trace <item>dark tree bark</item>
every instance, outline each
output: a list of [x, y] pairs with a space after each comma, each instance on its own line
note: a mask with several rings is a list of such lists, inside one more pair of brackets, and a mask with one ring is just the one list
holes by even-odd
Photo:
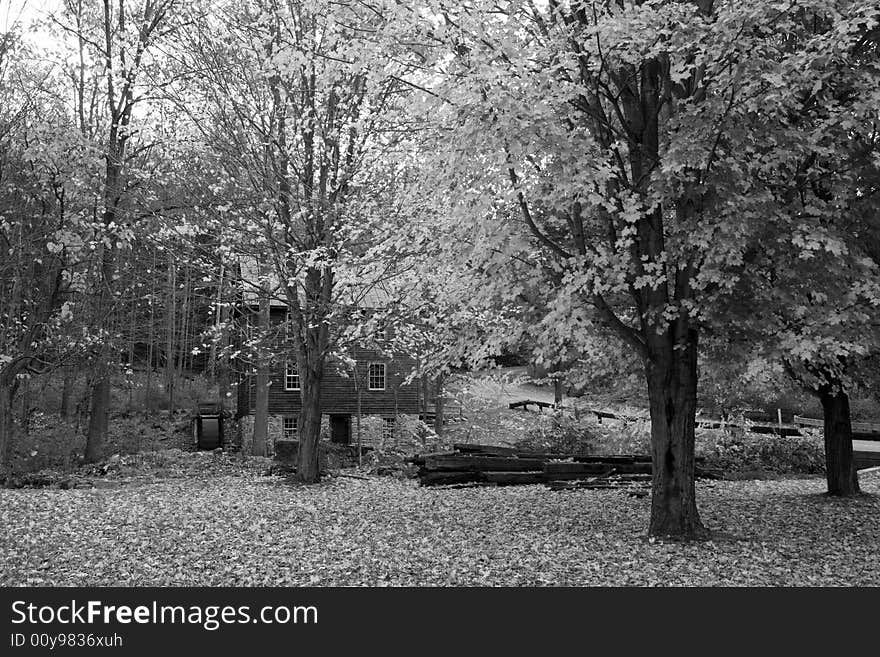
[[435, 380], [435, 405], [434, 430], [437, 435], [442, 435], [444, 422], [444, 410], [443, 387], [444, 376], [440, 373]]
[[14, 423], [13, 420], [13, 409], [14, 387], [7, 382], [0, 380], [0, 478], [5, 480], [11, 472], [11, 455], [13, 440]]
[[851, 416], [848, 396], [840, 387], [836, 390], [830, 386], [822, 386], [818, 392], [823, 407], [824, 417], [824, 439], [826, 463], [826, 476], [829, 495], [846, 497], [860, 494], [860, 489], [853, 457]]
[[226, 325], [229, 319], [229, 310], [225, 303], [222, 307], [220, 315], [222, 330], [220, 341], [220, 348], [221, 354], [217, 364], [217, 373], [218, 387], [221, 407], [226, 409], [229, 404], [230, 391], [231, 383], [229, 357], [227, 352], [227, 348], [229, 344], [229, 334]]
[[92, 387], [91, 405], [85, 453], [85, 463], [92, 463], [100, 460], [103, 454], [103, 448], [108, 429], [108, 422], [110, 399], [110, 378], [106, 368], [102, 366], [97, 375]]
[[320, 481], [319, 446], [321, 423], [321, 381], [323, 373], [323, 367], [317, 370], [308, 367], [300, 372], [302, 402], [299, 423], [299, 446], [297, 458], [296, 480], [302, 483], [315, 483]]
[[175, 372], [174, 366], [176, 313], [176, 266], [171, 252], [169, 249], [167, 260], [168, 269], [167, 273], [166, 320], [166, 339], [164, 372], [169, 414], [173, 415], [175, 408], [174, 404]]
[[554, 403], [557, 407], [562, 403], [563, 399], [563, 378], [561, 373], [556, 373], [553, 378], [554, 396]]
[[[107, 337], [101, 345], [91, 391], [91, 403], [89, 423], [86, 438], [85, 459], [87, 463], [97, 462], [102, 457], [104, 444], [107, 436], [111, 386], [111, 363], [114, 351], [112, 341]], [[102, 257], [101, 292], [100, 296], [101, 304], [99, 312], [105, 312], [111, 303], [111, 297], [109, 293], [109, 286], [113, 285], [113, 274], [115, 267], [115, 261], [111, 248], [106, 248]], [[109, 223], [116, 214], [111, 212], [109, 220], [105, 218], [105, 222]]]
[[296, 478], [300, 483], [316, 483], [320, 481], [319, 446], [321, 423], [321, 387], [330, 338], [328, 318], [330, 314], [334, 275], [330, 267], [323, 268], [309, 267], [305, 271], [303, 305], [295, 289], [287, 288], [288, 305], [293, 323], [301, 390], [301, 410], [299, 422], [299, 443]]
[[363, 449], [362, 422], [362, 393], [364, 383], [360, 380], [360, 376], [356, 363], [354, 374], [354, 382], [356, 389], [356, 423], [357, 439], [358, 461], [358, 465], [362, 465]]
[[[255, 400], [253, 445], [252, 450], [254, 455], [265, 456], [266, 452], [268, 432], [269, 392], [269, 368], [265, 354], [259, 354], [257, 360], [257, 373], [255, 379]], [[268, 334], [270, 309], [268, 296], [263, 296], [260, 300], [258, 319], [259, 332], [263, 338]]]
[[694, 459], [697, 380], [697, 333], [691, 329], [684, 337], [684, 341], [677, 350], [672, 331], [653, 340], [649, 347], [651, 356], [646, 368], [650, 408], [653, 475], [651, 515], [649, 534], [653, 536], [674, 536], [688, 538], [698, 538], [707, 533], [700, 520], [695, 497], [695, 476]]
[[76, 379], [76, 374], [73, 366], [65, 366], [63, 372], [63, 383], [60, 407], [60, 416], [65, 420], [70, 418], [73, 411], [72, 404]]
[[25, 378], [21, 387], [21, 407], [19, 421], [21, 432], [24, 437], [29, 437], [31, 412], [31, 382], [30, 378]]

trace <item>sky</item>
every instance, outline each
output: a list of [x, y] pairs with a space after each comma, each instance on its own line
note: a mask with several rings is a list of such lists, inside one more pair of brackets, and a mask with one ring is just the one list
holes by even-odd
[[61, 5], [61, 0], [0, 0], [0, 32], [6, 32], [16, 24], [23, 26], [29, 25], [36, 20], [45, 16], [47, 12], [58, 9]]

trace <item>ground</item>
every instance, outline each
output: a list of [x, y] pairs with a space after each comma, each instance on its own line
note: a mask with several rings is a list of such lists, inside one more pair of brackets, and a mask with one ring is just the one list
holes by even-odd
[[320, 585], [457, 585], [810, 585], [880, 586], [880, 472], [862, 475], [863, 496], [850, 501], [825, 497], [823, 478], [752, 481], [699, 482], [697, 493], [703, 521], [716, 532], [713, 541], [691, 544], [653, 542], [646, 538], [650, 501], [608, 491], [553, 492], [541, 486], [529, 486], [443, 490], [419, 487], [414, 481], [372, 476], [362, 479], [335, 476], [315, 487], [296, 486], [278, 475], [265, 475], [264, 461], [245, 461], [221, 454], [186, 455], [186, 459], [199, 459], [197, 468], [170, 466], [141, 477], [121, 466], [105, 487], [90, 489], [0, 489], [0, 585]]
[[[316, 487], [297, 486], [276, 471], [268, 459], [161, 448], [189, 434], [170, 431], [149, 443], [155, 451], [115, 456], [100, 464], [58, 473], [48, 488], [0, 489], [0, 586], [290, 585], [453, 586], [492, 585], [667, 585], [880, 586], [880, 472], [863, 473], [859, 480], [865, 495], [847, 501], [826, 497], [824, 477], [808, 476], [736, 481], [698, 481], [697, 498], [703, 521], [712, 531], [713, 540], [691, 544], [657, 542], [646, 537], [651, 499], [630, 497], [624, 492], [589, 490], [554, 492], [542, 486], [449, 489], [420, 488], [415, 480], [370, 474], [368, 470], [338, 471]], [[515, 370], [504, 379], [462, 379], [456, 391], [463, 413], [447, 429], [447, 441], [511, 444], [553, 422], [550, 414], [507, 409], [510, 400], [553, 398], [548, 390], [517, 379]], [[592, 430], [638, 439], [647, 429], [645, 422], [596, 424], [588, 413], [584, 416]], [[121, 432], [136, 437], [143, 433], [136, 423]]]

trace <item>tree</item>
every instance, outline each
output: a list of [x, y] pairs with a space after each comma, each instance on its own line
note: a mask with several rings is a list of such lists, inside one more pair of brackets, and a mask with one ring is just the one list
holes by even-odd
[[[858, 3], [841, 3], [834, 7], [811, 5], [792, 12], [781, 46], [782, 55], [772, 84], [779, 90], [776, 106], [762, 110], [779, 127], [777, 139], [788, 132], [796, 146], [778, 155], [774, 164], [760, 171], [779, 213], [790, 215], [795, 233], [769, 239], [747, 257], [755, 271], [762, 271], [759, 281], [739, 303], [740, 323], [751, 335], [764, 331], [763, 341], [770, 356], [781, 359], [792, 378], [820, 399], [823, 408], [828, 493], [845, 497], [860, 492], [853, 460], [849, 392], [864, 374], [864, 363], [880, 346], [877, 319], [880, 302], [880, 234], [875, 220], [880, 163], [876, 109], [880, 100], [880, 75], [877, 71], [880, 37], [876, 8], [861, 7]], [[835, 9], [850, 11], [851, 19], [843, 23], [844, 38], [839, 38]], [[766, 311], [755, 317], [755, 302]]]
[[[700, 334], [708, 324], [723, 322], [734, 286], [747, 293], [758, 284], [746, 258], [769, 238], [792, 242], [809, 230], [810, 217], [780, 211], [768, 178], [801, 157], [804, 131], [775, 109], [794, 65], [806, 79], [818, 80], [833, 49], [827, 39], [804, 38], [793, 46], [786, 35], [802, 28], [804, 7], [788, 3], [699, 2], [609, 3], [508, 2], [490, 9], [479, 3], [443, 8], [429, 17], [429, 30], [455, 55], [437, 61], [446, 75], [432, 86], [433, 113], [447, 118], [438, 147], [454, 177], [447, 185], [461, 198], [458, 219], [473, 232], [475, 216], [494, 253], [484, 247], [482, 265], [496, 276], [486, 283], [513, 301], [520, 292], [505, 275], [531, 260], [535, 277], [546, 271], [548, 304], [602, 322], [642, 358], [649, 403], [654, 478], [649, 534], [691, 538], [706, 534], [697, 510], [694, 482], [694, 435]], [[861, 24], [877, 25], [876, 8], [868, 2], [811, 3], [806, 13], [834, 12], [841, 40], [859, 40]], [[852, 92], [861, 99], [867, 92], [863, 80]]]
[[0, 217], [0, 327], [0, 472], [9, 475], [13, 442], [13, 404], [22, 382], [40, 373], [50, 371], [65, 360], [70, 345], [62, 342], [64, 325], [72, 319], [69, 291], [76, 275], [81, 273], [88, 233], [87, 196], [84, 191], [98, 164], [96, 156], [71, 128], [63, 107], [51, 92], [57, 81], [50, 68], [33, 64], [33, 53], [8, 33], [0, 38]]
[[393, 22], [392, 3], [326, 3], [310, 1], [283, 3], [256, 1], [223, 4], [211, 17], [205, 17], [180, 49], [187, 54], [187, 68], [199, 77], [189, 81], [180, 104], [185, 107], [195, 97], [204, 102], [205, 114], [193, 113], [194, 123], [222, 165], [228, 186], [249, 201], [247, 208], [239, 207], [238, 225], [247, 235], [253, 257], [269, 261], [290, 313], [290, 341], [301, 383], [302, 408], [298, 425], [297, 479], [305, 483], [319, 480], [317, 443], [320, 435], [320, 388], [327, 359], [336, 346], [337, 328], [344, 320], [336, 301], [346, 295], [339, 264], [354, 260], [364, 250], [352, 240], [352, 230], [377, 211], [370, 197], [375, 165], [394, 144], [399, 122], [393, 110], [404, 87], [397, 74], [408, 66], [393, 57], [384, 35]]
[[[112, 364], [116, 360], [111, 328], [111, 318], [117, 302], [116, 280], [118, 253], [129, 240], [125, 201], [130, 181], [126, 177], [131, 161], [143, 146], [132, 149], [134, 109], [144, 98], [144, 70], [152, 65], [151, 50], [161, 31], [166, 28], [176, 0], [143, 0], [135, 5], [129, 0], [104, 0], [100, 10], [79, 0], [66, 0], [63, 11], [52, 19], [60, 33], [73, 37], [78, 57], [69, 74], [74, 87], [74, 112], [79, 118], [80, 128], [101, 150], [105, 164], [96, 194], [95, 214], [100, 217], [100, 235], [97, 241], [99, 265], [96, 272], [97, 301], [94, 318], [103, 347], [96, 361], [91, 388], [91, 405], [85, 457], [88, 462], [100, 459], [108, 425]], [[94, 76], [91, 61], [100, 72]], [[99, 83], [103, 85], [102, 89], [87, 87]]]

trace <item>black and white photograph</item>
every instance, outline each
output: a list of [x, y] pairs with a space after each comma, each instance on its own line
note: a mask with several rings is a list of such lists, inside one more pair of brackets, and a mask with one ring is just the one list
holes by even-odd
[[27, 607], [39, 590], [160, 590], [235, 590], [235, 615], [179, 606], [189, 624], [261, 626], [316, 622], [322, 606], [243, 607], [250, 590], [417, 589], [880, 587], [880, 4], [871, 0], [0, 0], [0, 586], [17, 602], [1, 612], [12, 633], [1, 645], [59, 648], [74, 635], [48, 635], [39, 624], [74, 622], [87, 647], [119, 647], [129, 623], [163, 623], [163, 600], [114, 607], [84, 593], [62, 607]]

